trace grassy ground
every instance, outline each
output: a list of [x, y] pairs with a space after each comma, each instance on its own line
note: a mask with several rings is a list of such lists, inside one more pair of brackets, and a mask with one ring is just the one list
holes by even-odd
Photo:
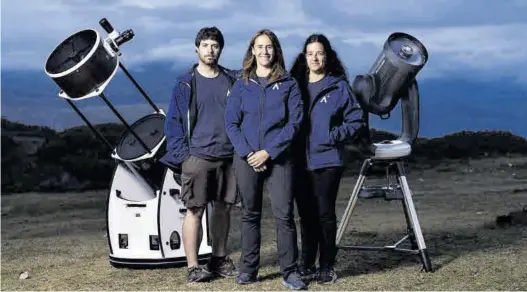
[[[338, 256], [338, 281], [331, 286], [311, 284], [309, 290], [527, 290], [527, 225], [515, 225], [505, 228], [496, 227], [494, 223], [496, 216], [519, 210], [527, 203], [527, 158], [499, 158], [460, 163], [447, 161], [433, 170], [411, 171], [408, 177], [435, 273], [421, 272], [421, 265], [417, 257], [392, 253], [340, 250]], [[2, 196], [2, 290], [279, 290], [283, 290], [277, 264], [274, 225], [270, 212], [269, 201], [265, 202], [264, 212], [261, 281], [257, 284], [239, 287], [230, 279], [219, 279], [207, 284], [185, 284], [186, 268], [176, 268], [153, 270], [139, 270], [117, 269], [109, 266], [107, 243], [104, 232], [105, 192], [87, 192], [73, 194], [44, 194], [32, 193]], [[359, 200], [342, 244], [391, 244], [404, 236], [405, 223], [400, 202], [377, 200]], [[338, 219], [344, 211], [356, 177], [347, 177], [342, 182], [338, 199]], [[229, 243], [235, 262], [239, 259], [239, 220], [240, 212], [237, 208], [234, 212], [232, 232]], [[20, 280], [19, 274], [25, 271], [29, 272], [30, 279]]]

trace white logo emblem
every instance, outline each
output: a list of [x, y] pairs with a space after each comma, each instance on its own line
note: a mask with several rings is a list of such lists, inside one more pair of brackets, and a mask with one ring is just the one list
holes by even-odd
[[329, 98], [329, 94], [326, 95], [322, 98], [320, 102], [323, 103], [327, 103], [327, 98]]
[[230, 92], [231, 93], [229, 88], [226, 95], [228, 96], [226, 97], [230, 96]]
[[275, 90], [279, 90], [279, 84], [281, 83], [277, 83], [273, 85], [272, 89]]

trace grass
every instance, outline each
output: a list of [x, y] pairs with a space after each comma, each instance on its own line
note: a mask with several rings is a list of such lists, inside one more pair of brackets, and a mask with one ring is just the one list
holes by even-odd
[[[435, 272], [425, 274], [417, 257], [393, 253], [340, 250], [337, 257], [339, 280], [331, 286], [311, 284], [309, 290], [527, 290], [527, 225], [518, 225], [500, 229], [493, 224], [496, 216], [519, 210], [527, 203], [527, 158], [497, 158], [458, 163], [453, 160], [434, 169], [411, 171], [408, 176], [420, 222]], [[208, 284], [186, 284], [186, 268], [147, 270], [116, 269], [109, 265], [104, 223], [106, 192], [94, 192], [59, 194], [26, 193], [2, 196], [2, 290], [283, 290], [277, 262], [274, 225], [268, 200], [264, 206], [261, 282], [257, 284], [239, 287], [232, 279], [218, 279]], [[405, 224], [401, 202], [377, 200], [359, 200], [352, 217], [342, 244], [360, 244], [383, 245], [393, 243], [404, 236]], [[344, 210], [357, 177], [346, 177], [341, 184], [337, 205], [338, 219]], [[239, 223], [240, 210], [235, 209], [229, 246], [235, 263], [239, 257]], [[29, 271], [30, 279], [20, 280], [19, 274], [25, 271]], [[366, 181], [369, 185], [383, 182], [383, 180]]]

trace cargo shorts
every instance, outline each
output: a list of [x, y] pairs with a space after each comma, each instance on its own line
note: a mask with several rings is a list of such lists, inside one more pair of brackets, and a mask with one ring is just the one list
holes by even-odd
[[209, 160], [190, 155], [183, 163], [181, 170], [181, 199], [186, 208], [199, 207], [205, 207], [209, 202], [216, 201], [221, 201], [227, 203], [235, 204], [239, 202], [240, 198], [238, 191], [235, 175], [232, 163], [232, 159], [227, 159]]

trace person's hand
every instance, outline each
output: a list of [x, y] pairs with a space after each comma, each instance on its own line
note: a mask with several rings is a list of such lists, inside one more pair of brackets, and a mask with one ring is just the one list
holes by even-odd
[[255, 172], [262, 172], [266, 170], [267, 170], [267, 168], [265, 164], [263, 165], [262, 166], [258, 168], [254, 168], [253, 166], [253, 168]]
[[253, 154], [248, 156], [248, 160], [247, 160], [250, 166], [251, 166], [254, 168], [260, 168], [267, 160], [270, 157], [268, 153], [264, 150], [259, 150]]

